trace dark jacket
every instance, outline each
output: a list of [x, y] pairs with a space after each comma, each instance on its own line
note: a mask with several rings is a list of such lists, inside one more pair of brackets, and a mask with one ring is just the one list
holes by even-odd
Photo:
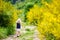
[[21, 28], [21, 24], [19, 23], [17, 23], [17, 28], [20, 29]]

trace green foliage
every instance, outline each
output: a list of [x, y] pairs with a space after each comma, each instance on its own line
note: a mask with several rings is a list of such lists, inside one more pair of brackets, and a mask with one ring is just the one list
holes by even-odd
[[56, 38], [53, 34], [49, 33], [46, 32], [46, 33], [45, 37], [46, 35], [46, 40], [56, 40]]
[[14, 24], [15, 24], [18, 17], [17, 12], [18, 12], [16, 8], [15, 10], [15, 7], [9, 2], [5, 2], [7, 1], [0, 0], [0, 28], [1, 26], [0, 31], [0, 39], [3, 38], [4, 38], [8, 35], [10, 35], [14, 34], [15, 30], [15, 28]]
[[6, 38], [7, 36], [7, 29], [5, 28], [1, 28], [0, 26], [0, 40], [2, 38]]
[[0, 26], [3, 27], [7, 27], [9, 24], [10, 20], [10, 16], [5, 14], [0, 14]]
[[51, 0], [43, 0], [47, 2], [47, 3], [51, 3], [53, 1]]
[[34, 4], [36, 4], [40, 6], [42, 5], [42, 1], [41, 3], [42, 0], [26, 0], [22, 2], [18, 0], [15, 5], [16, 8], [22, 10], [22, 14], [19, 16], [22, 17], [23, 21], [26, 22], [27, 20], [26, 16], [28, 11], [29, 11], [31, 10], [28, 10], [32, 8]]
[[15, 33], [15, 26], [11, 25], [10, 24], [7, 28], [7, 35], [11, 35]]

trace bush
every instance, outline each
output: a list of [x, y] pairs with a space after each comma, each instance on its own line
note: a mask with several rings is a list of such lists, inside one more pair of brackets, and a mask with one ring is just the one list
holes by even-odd
[[7, 36], [7, 29], [5, 28], [1, 28], [0, 26], [0, 40], [2, 38], [6, 38]]
[[10, 16], [5, 14], [0, 14], [0, 22], [1, 20], [0, 25], [2, 27], [7, 27], [10, 21]]
[[0, 5], [1, 3], [0, 10], [0, 28], [1, 26], [0, 31], [0, 38], [4, 38], [8, 35], [14, 34], [15, 28], [14, 24], [15, 24], [18, 17], [17, 12], [18, 14], [18, 12], [10, 2], [6, 2], [2, 0], [0, 0]]
[[7, 35], [13, 35], [15, 32], [15, 26], [11, 25], [10, 25], [6, 28], [7, 30]]
[[[51, 4], [50, 4], [46, 2], [43, 3], [44, 5], [40, 7], [38, 5], [34, 5], [34, 7], [30, 9], [30, 11], [27, 13], [27, 19], [29, 21], [30, 24], [35, 23], [36, 26], [37, 26], [37, 29], [39, 31], [40, 34], [44, 35], [47, 40], [56, 40], [60, 38], [60, 31], [59, 30], [60, 30], [60, 21], [59, 22], [60, 18], [59, 17], [60, 17], [60, 14], [59, 14], [60, 13], [59, 10], [60, 10], [59, 3], [57, 3], [58, 1], [56, 1], [54, 0], [53, 2], [51, 2]], [[39, 35], [39, 37], [43, 37]], [[57, 4], [54, 4], [56, 2]], [[57, 5], [55, 6], [55, 5]], [[47, 35], [47, 34], [49, 34]], [[58, 9], [57, 8], [58, 8]], [[41, 38], [40, 38], [41, 39]], [[44, 38], [43, 38], [44, 39]], [[56, 38], [56, 39], [55, 38]]]

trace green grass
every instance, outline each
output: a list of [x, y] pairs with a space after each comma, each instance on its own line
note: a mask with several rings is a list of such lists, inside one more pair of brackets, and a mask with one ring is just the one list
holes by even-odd
[[34, 31], [28, 31], [28, 29], [26, 33], [21, 35], [20, 38], [22, 40], [33, 40], [33, 37]]

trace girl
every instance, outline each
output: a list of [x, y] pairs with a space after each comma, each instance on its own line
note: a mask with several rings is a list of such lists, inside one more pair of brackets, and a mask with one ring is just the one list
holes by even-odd
[[21, 21], [19, 18], [16, 22], [16, 35], [13, 37], [19, 37], [20, 35], [21, 23], [20, 25]]

